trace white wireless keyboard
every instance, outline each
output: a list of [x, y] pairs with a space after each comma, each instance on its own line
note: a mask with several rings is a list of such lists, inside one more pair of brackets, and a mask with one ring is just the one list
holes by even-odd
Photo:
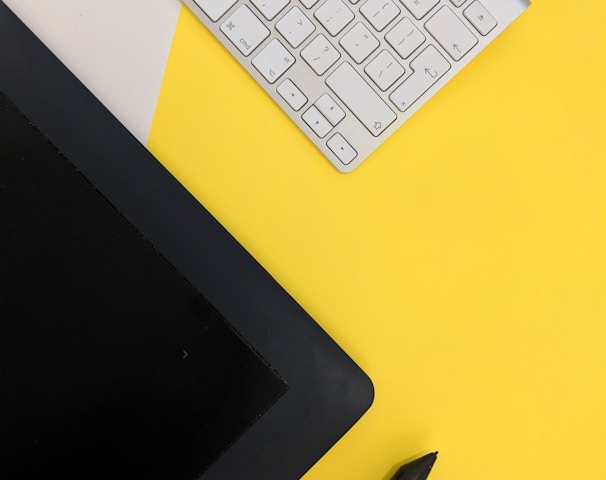
[[351, 172], [421, 106], [529, 6], [528, 0], [183, 0], [189, 7], [280, 106], [340, 172]]

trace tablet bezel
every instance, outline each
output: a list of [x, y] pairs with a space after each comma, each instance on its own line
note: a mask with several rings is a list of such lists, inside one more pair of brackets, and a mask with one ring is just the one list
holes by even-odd
[[347, 431], [371, 405], [374, 393], [371, 381], [352, 360], [266, 271], [209, 213], [117, 120], [4, 4], [0, 1], [0, 89], [96, 187], [222, 314], [231, 324], [288, 382], [290, 389], [199, 478], [204, 479], [298, 479]]

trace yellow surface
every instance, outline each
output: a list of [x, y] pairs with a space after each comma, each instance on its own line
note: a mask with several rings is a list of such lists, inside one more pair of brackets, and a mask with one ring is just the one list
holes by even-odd
[[182, 10], [150, 140], [150, 149], [364, 368], [376, 386], [376, 401], [366, 416], [305, 476], [306, 480], [385, 479], [397, 462], [438, 448], [440, 456], [430, 480], [606, 479], [606, 85], [606, 3], [599, 1], [536, 0], [530, 9], [353, 174], [338, 174], [190, 13]]

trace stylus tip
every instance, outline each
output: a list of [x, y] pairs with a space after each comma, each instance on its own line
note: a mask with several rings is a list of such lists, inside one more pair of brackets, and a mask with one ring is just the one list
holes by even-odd
[[392, 480], [423, 480], [427, 479], [432, 468], [437, 458], [438, 452], [432, 452], [400, 467], [396, 473]]

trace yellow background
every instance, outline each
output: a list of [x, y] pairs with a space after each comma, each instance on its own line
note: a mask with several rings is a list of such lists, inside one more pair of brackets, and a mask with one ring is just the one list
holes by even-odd
[[181, 13], [149, 143], [151, 150], [317, 320], [372, 377], [376, 390], [375, 404], [357, 425], [305, 476], [305, 480], [386, 479], [398, 462], [437, 449], [441, 452], [431, 480], [606, 479], [606, 69], [606, 3], [536, 0], [532, 7], [351, 175], [338, 174], [185, 7]]

